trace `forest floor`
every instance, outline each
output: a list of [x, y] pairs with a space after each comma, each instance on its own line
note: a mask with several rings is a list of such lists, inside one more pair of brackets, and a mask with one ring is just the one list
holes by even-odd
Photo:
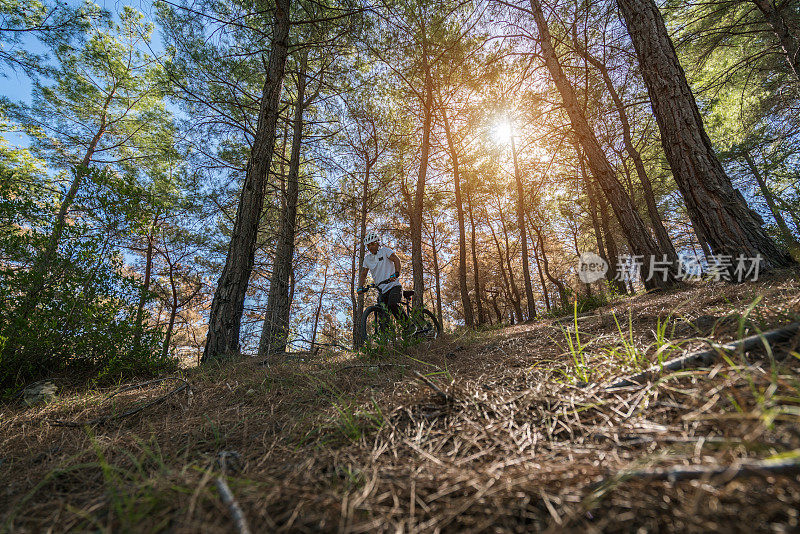
[[[268, 364], [256, 359], [185, 370], [183, 380], [166, 380], [128, 389], [74, 390], [64, 387], [55, 401], [29, 408], [19, 402], [0, 404], [0, 531], [27, 532], [64, 531], [231, 532], [249, 527], [252, 532], [292, 531], [637, 532], [798, 532], [800, 523], [800, 334], [773, 350], [730, 355], [710, 367], [662, 374], [643, 385], [606, 390], [613, 380], [636, 372], [657, 361], [708, 348], [710, 341], [726, 342], [800, 321], [800, 284], [797, 273], [785, 273], [742, 285], [704, 284], [681, 290], [623, 298], [584, 317], [546, 320], [499, 329], [451, 334], [433, 342], [379, 357], [340, 352], [315, 359], [290, 358]], [[61, 426], [53, 420], [80, 421], [115, 416], [93, 425]], [[163, 401], [123, 418], [125, 411], [166, 395]]]

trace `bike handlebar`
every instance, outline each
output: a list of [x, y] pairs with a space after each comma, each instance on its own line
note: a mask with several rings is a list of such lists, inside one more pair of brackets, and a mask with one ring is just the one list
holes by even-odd
[[369, 284], [363, 287], [363, 292], [365, 292], [369, 290], [370, 289], [378, 289], [380, 292], [381, 290], [379, 286], [397, 279], [393, 276], [391, 276], [388, 278], [378, 283], [375, 283]]

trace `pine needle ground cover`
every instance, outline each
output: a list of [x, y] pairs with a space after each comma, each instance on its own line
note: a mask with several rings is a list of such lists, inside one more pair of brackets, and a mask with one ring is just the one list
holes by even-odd
[[265, 361], [255, 360], [185, 370], [179, 378], [91, 391], [61, 387], [56, 401], [29, 407], [17, 401], [0, 405], [0, 530], [12, 532], [75, 531], [259, 532], [288, 531], [629, 532], [638, 530], [673, 532], [791, 532], [800, 529], [800, 336], [747, 353], [726, 353], [710, 367], [664, 373], [641, 385], [608, 389], [609, 384], [667, 359], [800, 321], [800, 285], [794, 272], [742, 285], [707, 285], [625, 298], [590, 313], [481, 332], [456, 333], [426, 344], [375, 355], [343, 353]]

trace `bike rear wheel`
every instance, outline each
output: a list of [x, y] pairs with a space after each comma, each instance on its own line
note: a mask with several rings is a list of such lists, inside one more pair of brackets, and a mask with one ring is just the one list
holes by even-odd
[[424, 307], [423, 309], [415, 313], [412, 312], [415, 329], [414, 335], [419, 338], [427, 340], [432, 340], [441, 336], [442, 331], [441, 326], [436, 316]]

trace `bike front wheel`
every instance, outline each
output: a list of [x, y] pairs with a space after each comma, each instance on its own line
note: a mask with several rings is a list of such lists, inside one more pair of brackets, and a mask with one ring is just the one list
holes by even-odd
[[392, 323], [390, 314], [380, 305], [374, 305], [367, 308], [362, 315], [361, 320], [361, 342], [375, 344], [388, 342], [392, 336]]

